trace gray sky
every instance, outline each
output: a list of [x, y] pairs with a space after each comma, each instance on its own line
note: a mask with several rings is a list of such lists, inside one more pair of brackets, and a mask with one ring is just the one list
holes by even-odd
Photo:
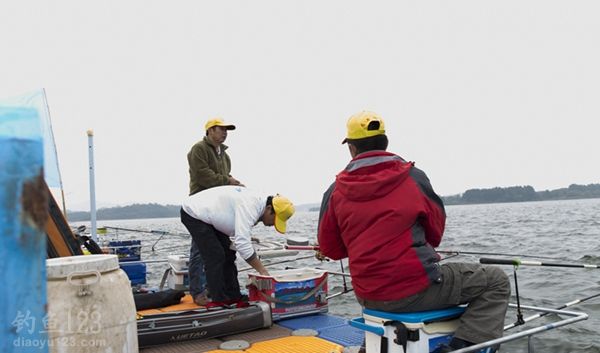
[[391, 150], [425, 170], [438, 194], [451, 195], [473, 188], [520, 185], [530, 185], [539, 190], [600, 182], [598, 123], [600, 108], [600, 2], [596, 1], [333, 1], [107, 1], [13, 1], [0, 3], [0, 96], [12, 96], [43, 87], [47, 91], [68, 208], [85, 209], [88, 201], [87, 128], [95, 131], [97, 200], [100, 205], [139, 202], [178, 203], [188, 193], [187, 151], [203, 134], [205, 120], [217, 114], [238, 127], [226, 141], [233, 164], [232, 174], [250, 187], [286, 195], [297, 204], [319, 202], [323, 191], [350, 159], [346, 146], [342, 145], [347, 117], [363, 109], [374, 110], [385, 119]]

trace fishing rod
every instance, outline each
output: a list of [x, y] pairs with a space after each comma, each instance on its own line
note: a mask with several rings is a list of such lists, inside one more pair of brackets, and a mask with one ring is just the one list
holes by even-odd
[[294, 245], [286, 245], [283, 247], [287, 250], [312, 250], [317, 251], [319, 250], [319, 246], [312, 246]]
[[350, 273], [342, 272], [331, 271], [323, 269], [317, 268], [316, 269], [328, 272], [328, 273], [341, 276], [344, 278], [344, 283], [345, 281], [345, 277], [351, 277], [351, 275]]
[[340, 260], [340, 264], [342, 273], [343, 285], [344, 292], [347, 292], [348, 290], [346, 281], [346, 277], [343, 262], [341, 258]]
[[185, 237], [189, 237], [189, 234], [183, 233], [176, 233], [158, 230], [146, 230], [127, 228], [119, 227], [105, 226], [98, 229], [99, 230], [104, 230], [108, 229], [125, 231], [132, 232], [151, 234], [165, 235], [169, 235]]
[[[435, 250], [439, 253], [446, 254], [453, 254], [457, 255], [461, 254], [478, 255], [487, 255], [502, 256], [523, 257], [527, 257], [543, 259], [556, 260], [562, 260], [562, 258], [542, 256], [529, 255], [523, 254], [515, 254], [492, 252], [482, 252], [464, 251], [442, 250]], [[286, 245], [284, 249], [295, 250], [311, 250], [318, 251], [320, 246], [306, 246]]]
[[480, 255], [499, 256], [522, 257], [537, 258], [541, 259], [556, 260], [562, 260], [564, 259], [556, 257], [540, 256], [535, 255], [517, 254], [502, 253], [494, 252], [484, 252], [464, 251], [442, 250], [436, 250], [438, 253], [460, 255], [460, 254], [475, 255]]
[[[342, 276], [345, 278], [346, 277], [351, 277], [351, 273], [332, 271], [316, 267], [314, 269], [321, 271], [326, 272], [330, 274]], [[290, 269], [298, 269], [298, 267], [288, 266], [286, 266], [285, 270]]]
[[353, 291], [354, 290], [353, 288], [349, 288], [337, 293], [332, 294], [326, 297], [327, 299], [328, 300], [342, 295]]
[[600, 265], [583, 264], [569, 263], [557, 263], [547, 262], [531, 261], [516, 259], [502, 259], [484, 258], [480, 258], [479, 261], [482, 264], [510, 265], [517, 267], [520, 266], [539, 266], [556, 267], [577, 268], [581, 268], [596, 269], [600, 268]]
[[[266, 267], [278, 264], [280, 264], [288, 262], [292, 260], [301, 260], [315, 257], [312, 255], [307, 255], [309, 256], [305, 256], [292, 259], [288, 259], [280, 261], [273, 262], [263, 265]], [[253, 267], [247, 267], [239, 270], [238, 271], [238, 272], [242, 272], [250, 270], [253, 270]]]
[[[596, 293], [598, 294], [591, 295], [587, 297], [579, 299], [566, 303], [561, 306], [554, 309], [555, 310], [561, 310], [565, 308], [573, 306], [600, 296], [600, 293]], [[525, 323], [535, 319], [543, 317], [551, 313], [549, 312], [542, 312], [544, 313], [539, 313], [528, 317], [523, 319], [523, 323]], [[522, 325], [518, 322], [517, 322], [504, 326], [505, 331], [509, 330], [517, 326]]]
[[[340, 261], [341, 272], [339, 272], [324, 270], [325, 271], [332, 274], [341, 275], [343, 279], [344, 294], [345, 293], [349, 291], [347, 287], [346, 278], [346, 276], [350, 277], [350, 274], [346, 273], [345, 272], [344, 268], [343, 261], [342, 259], [338, 260]], [[310, 246], [290, 245], [285, 245], [285, 249], [288, 250], [311, 250], [318, 251], [320, 250], [319, 246]]]

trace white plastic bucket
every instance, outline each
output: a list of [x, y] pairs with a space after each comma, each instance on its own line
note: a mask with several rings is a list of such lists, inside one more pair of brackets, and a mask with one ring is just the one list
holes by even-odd
[[130, 283], [125, 273], [119, 267], [117, 255], [85, 255], [48, 259], [46, 263], [47, 271], [48, 315], [46, 323], [51, 353], [138, 353], [136, 312]]

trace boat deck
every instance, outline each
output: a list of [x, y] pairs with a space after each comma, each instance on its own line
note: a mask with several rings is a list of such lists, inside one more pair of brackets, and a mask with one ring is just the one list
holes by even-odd
[[[198, 353], [202, 352], [217, 353], [278, 353], [282, 352], [291, 353], [342, 353], [346, 347], [347, 352], [356, 351], [358, 346], [362, 344], [364, 337], [364, 332], [349, 325], [346, 319], [326, 314], [317, 314], [308, 316], [281, 320], [275, 323], [272, 327], [245, 333], [204, 340], [195, 340], [165, 344], [140, 349], [140, 353]], [[241, 340], [249, 343], [250, 347], [244, 350], [224, 350], [218, 349], [223, 342]], [[300, 335], [308, 334], [310, 336], [298, 336]]]

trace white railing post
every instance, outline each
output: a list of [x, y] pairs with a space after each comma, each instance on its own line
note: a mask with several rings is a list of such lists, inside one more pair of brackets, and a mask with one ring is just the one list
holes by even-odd
[[94, 164], [93, 141], [93, 130], [87, 130], [88, 140], [89, 164], [89, 176], [90, 198], [90, 211], [91, 227], [91, 231], [92, 239], [97, 242], [98, 241], [97, 236], [96, 213], [95, 187], [95, 175]]

